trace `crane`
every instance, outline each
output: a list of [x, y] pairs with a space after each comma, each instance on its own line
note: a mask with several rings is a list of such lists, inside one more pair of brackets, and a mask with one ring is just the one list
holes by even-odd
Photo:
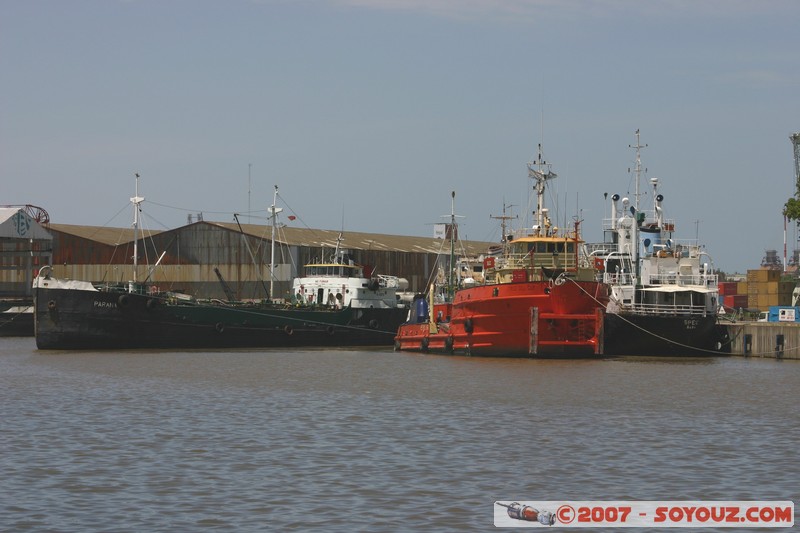
[[214, 271], [224, 291], [229, 302], [233, 302], [237, 300], [234, 293], [222, 275], [219, 269], [215, 266]]
[[[789, 138], [793, 145], [794, 165], [797, 195], [800, 195], [800, 132], [790, 134]], [[792, 305], [797, 306], [800, 301], [800, 285], [797, 285], [793, 291], [792, 300]], [[784, 248], [784, 255], [786, 255], [786, 251]]]
[[793, 146], [794, 161], [795, 165], [796, 190], [800, 191], [800, 132], [794, 133], [789, 136]]

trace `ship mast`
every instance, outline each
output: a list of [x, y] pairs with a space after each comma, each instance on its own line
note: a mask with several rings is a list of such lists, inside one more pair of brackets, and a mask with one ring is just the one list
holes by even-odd
[[[133, 272], [133, 282], [137, 283], [138, 257], [138, 236], [139, 220], [140, 204], [146, 199], [139, 196], [138, 188], [140, 175], [135, 172], [135, 196], [129, 199], [134, 207], [134, 218], [133, 222], [134, 234]], [[133, 290], [132, 286], [129, 287], [129, 292]]]
[[454, 205], [455, 191], [451, 191], [451, 209], [450, 242], [450, 255], [448, 285], [448, 301], [452, 301], [454, 294], [453, 273], [455, 266], [455, 235], [456, 229], [455, 220]]
[[535, 187], [537, 198], [536, 220], [540, 232], [544, 229], [547, 222], [546, 211], [544, 205], [544, 194], [546, 182], [557, 177], [557, 174], [550, 170], [550, 165], [543, 160], [542, 155], [542, 145], [538, 144], [538, 157], [536, 161], [527, 162], [528, 176], [535, 181]]
[[635, 133], [636, 137], [636, 145], [629, 145], [630, 148], [634, 148], [636, 152], [636, 165], [634, 170], [636, 179], [635, 188], [635, 202], [634, 206], [637, 212], [639, 211], [640, 189], [640, 181], [642, 170], [640, 152], [642, 148], [645, 148], [649, 145], [641, 145], [640, 140], [640, 131], [638, 128]]
[[278, 190], [278, 186], [274, 185], [274, 193], [273, 202], [269, 210], [271, 221], [271, 250], [270, 273], [270, 285], [269, 292], [270, 298], [273, 298], [274, 275], [275, 255], [275, 240], [276, 222], [277, 214], [281, 212], [283, 208], [277, 208], [276, 206]]
[[502, 211], [502, 216], [489, 215], [490, 219], [496, 219], [501, 221], [501, 242], [505, 243], [507, 239], [507, 226], [506, 221], [511, 220], [518, 218], [517, 216], [506, 215], [506, 209], [515, 206], [511, 204], [507, 204], [506, 205], [504, 201]]
[[637, 283], [638, 286], [640, 273], [639, 250], [640, 246], [639, 239], [639, 227], [640, 223], [639, 216], [640, 182], [642, 171], [641, 158], [640, 154], [642, 148], [646, 148], [648, 144], [642, 145], [640, 142], [640, 131], [638, 127], [635, 133], [636, 137], [636, 145], [629, 145], [630, 148], [634, 148], [636, 153], [636, 165], [634, 169], [635, 177], [635, 202], [632, 210], [634, 215], [633, 234], [632, 242], [634, 251], [633, 261]]

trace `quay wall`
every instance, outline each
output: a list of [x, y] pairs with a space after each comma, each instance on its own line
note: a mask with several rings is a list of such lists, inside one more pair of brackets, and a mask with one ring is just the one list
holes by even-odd
[[800, 323], [778, 322], [737, 322], [727, 326], [731, 340], [731, 355], [738, 355], [748, 357], [762, 357], [800, 360]]

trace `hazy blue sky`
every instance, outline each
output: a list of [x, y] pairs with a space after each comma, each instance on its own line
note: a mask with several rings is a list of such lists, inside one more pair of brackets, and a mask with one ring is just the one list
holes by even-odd
[[[580, 212], [586, 240], [601, 240], [601, 220], [610, 213], [602, 193], [632, 194], [633, 132], [641, 128], [647, 176], [661, 179], [667, 217], [676, 219], [679, 238], [700, 238], [723, 271], [757, 269], [766, 249], [783, 250], [782, 204], [796, 191], [790, 133], [800, 130], [800, 3], [796, 0], [596, 0], [0, 0], [0, 203], [42, 205], [56, 223], [129, 226], [135, 171], [141, 174], [140, 190], [151, 229], [185, 225], [188, 213], [203, 212], [206, 220], [232, 221], [232, 212], [264, 217], [275, 186], [302, 223], [311, 227], [412, 235], [432, 235], [432, 225], [450, 211], [450, 190], [456, 190], [456, 212], [462, 216], [462, 236], [478, 240], [499, 240], [498, 216], [506, 202], [524, 221], [530, 185], [525, 167], [543, 141], [545, 157], [559, 175], [550, 192], [559, 226]], [[789, 229], [789, 253], [799, 234]]]

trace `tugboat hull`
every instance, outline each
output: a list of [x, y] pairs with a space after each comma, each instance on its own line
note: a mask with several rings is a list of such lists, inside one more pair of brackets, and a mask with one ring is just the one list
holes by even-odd
[[[607, 297], [603, 285], [593, 282], [579, 282], [570, 280], [560, 285], [541, 281], [475, 287], [458, 291], [453, 306], [434, 306], [434, 323], [427, 322], [403, 324], [399, 329], [395, 344], [396, 349], [483, 356], [526, 357], [589, 357], [603, 354], [603, 304]], [[440, 310], [444, 319], [452, 312], [449, 321], [436, 322]]]

